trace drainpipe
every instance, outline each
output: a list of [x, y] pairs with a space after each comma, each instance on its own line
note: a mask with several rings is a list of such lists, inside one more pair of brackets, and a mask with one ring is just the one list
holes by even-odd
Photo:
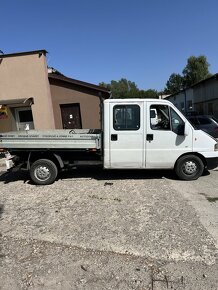
[[100, 108], [100, 128], [102, 132], [103, 129], [103, 100], [104, 100], [102, 96], [102, 93], [100, 92], [99, 91], [98, 95], [100, 102], [99, 106]]

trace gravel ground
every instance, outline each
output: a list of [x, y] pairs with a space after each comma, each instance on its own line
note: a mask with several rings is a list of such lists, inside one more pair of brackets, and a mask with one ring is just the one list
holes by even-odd
[[[36, 186], [31, 184], [24, 174], [16, 173], [4, 174], [0, 175], [0, 216], [1, 242], [0, 265], [0, 289], [146, 289], [218, 289], [218, 256], [216, 236], [213, 232], [207, 229], [199, 214], [200, 209], [192, 204], [190, 195], [191, 187], [196, 188], [200, 181], [186, 182], [177, 181], [171, 172], [139, 171], [103, 171], [99, 169], [73, 171], [67, 174], [62, 174], [61, 178], [50, 186]], [[214, 171], [211, 175], [202, 177], [200, 188], [205, 191], [203, 187], [207, 180], [217, 182], [218, 172]], [[206, 198], [201, 195], [202, 200]]]

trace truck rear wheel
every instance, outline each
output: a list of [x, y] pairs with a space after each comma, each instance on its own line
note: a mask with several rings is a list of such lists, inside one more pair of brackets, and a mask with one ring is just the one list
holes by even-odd
[[183, 180], [195, 180], [199, 178], [202, 174], [204, 170], [204, 165], [202, 161], [198, 156], [194, 155], [187, 155], [180, 157], [175, 166], [175, 171], [178, 177]]
[[57, 167], [53, 161], [46, 159], [39, 159], [33, 163], [30, 169], [30, 176], [32, 181], [36, 184], [41, 185], [45, 185], [52, 184], [55, 180], [57, 176], [58, 172], [58, 171]]

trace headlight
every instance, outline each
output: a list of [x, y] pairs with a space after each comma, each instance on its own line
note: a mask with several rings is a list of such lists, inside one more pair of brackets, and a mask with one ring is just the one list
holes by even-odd
[[218, 143], [216, 143], [214, 147], [214, 150], [217, 151], [218, 151]]

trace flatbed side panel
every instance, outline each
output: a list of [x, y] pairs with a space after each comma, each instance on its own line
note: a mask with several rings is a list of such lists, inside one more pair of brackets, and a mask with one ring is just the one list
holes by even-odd
[[12, 132], [4, 133], [0, 135], [0, 147], [3, 148], [28, 148], [26, 149], [33, 148], [40, 148], [45, 149], [43, 148], [72, 149], [88, 149], [92, 148], [96, 149], [100, 149], [101, 145], [101, 133], [95, 134], [97, 133], [90, 133], [89, 134], [90, 130], [72, 130], [59, 130], [43, 131], [31, 130], [26, 132], [24, 131]]

